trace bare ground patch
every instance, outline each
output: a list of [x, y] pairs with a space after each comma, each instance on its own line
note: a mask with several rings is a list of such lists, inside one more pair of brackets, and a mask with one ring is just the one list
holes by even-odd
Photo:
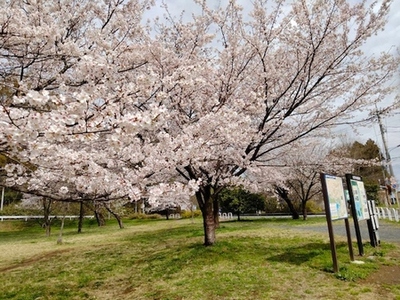
[[30, 258], [26, 259], [19, 263], [11, 265], [6, 267], [0, 268], [0, 272], [3, 272], [13, 270], [19, 268], [27, 267], [28, 266], [40, 261], [48, 260], [57, 256], [63, 253], [65, 253], [70, 251], [73, 249], [61, 249], [63, 250], [58, 250], [39, 255], [34, 256]]
[[398, 265], [383, 265], [377, 271], [373, 273], [364, 280], [365, 283], [381, 284], [396, 285], [400, 284], [400, 266]]

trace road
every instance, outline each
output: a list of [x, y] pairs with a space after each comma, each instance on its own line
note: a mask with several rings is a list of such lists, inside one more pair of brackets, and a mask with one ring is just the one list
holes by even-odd
[[[379, 227], [378, 231], [379, 237], [381, 242], [398, 243], [400, 244], [400, 224], [392, 221], [383, 220], [379, 220]], [[333, 230], [335, 236], [341, 236], [346, 237], [345, 220], [337, 220], [333, 222]], [[304, 226], [298, 227], [298, 229], [319, 232], [326, 232], [327, 236], [329, 236], [327, 224], [310, 224], [310, 226]], [[365, 220], [359, 222], [360, 231], [363, 242], [368, 242], [370, 241], [367, 224]], [[353, 219], [349, 219], [350, 230], [351, 234], [352, 240], [356, 240], [356, 235], [355, 233]]]

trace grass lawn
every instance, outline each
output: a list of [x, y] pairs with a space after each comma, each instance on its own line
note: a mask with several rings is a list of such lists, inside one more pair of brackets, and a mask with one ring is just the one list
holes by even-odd
[[[87, 220], [82, 234], [77, 234], [77, 221], [66, 221], [62, 244], [57, 244], [59, 229], [56, 222], [53, 228], [51, 237], [47, 237], [36, 222], [8, 221], [0, 222], [0, 299], [204, 299], [350, 299], [400, 299], [400, 285], [371, 282], [369, 278], [385, 267], [400, 265], [400, 246], [384, 243], [376, 250], [365, 243], [365, 256], [355, 258], [364, 264], [350, 263], [346, 238], [337, 238], [338, 261], [340, 270], [338, 274], [332, 273], [332, 261], [328, 235], [298, 228], [318, 223], [326, 225], [324, 218], [315, 218], [305, 222], [300, 220], [258, 220], [238, 222], [223, 222], [217, 232], [217, 243], [211, 247], [203, 247], [202, 219], [188, 220], [125, 220], [125, 229], [120, 230], [115, 222], [109, 221], [107, 226], [99, 228], [93, 221]], [[356, 254], [357, 247], [354, 242], [353, 248]]]

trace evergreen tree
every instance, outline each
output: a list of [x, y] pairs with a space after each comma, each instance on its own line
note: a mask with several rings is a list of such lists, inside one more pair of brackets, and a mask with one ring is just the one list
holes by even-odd
[[[362, 177], [366, 190], [368, 199], [377, 199], [377, 194], [379, 190], [380, 185], [384, 185], [384, 179], [387, 175], [384, 169], [380, 165], [374, 164], [369, 165], [364, 163], [356, 163], [353, 168], [354, 170], [354, 174]], [[347, 152], [347, 156], [354, 159], [361, 160], [368, 160], [372, 162], [378, 162], [381, 160], [382, 156], [381, 152], [377, 144], [369, 138], [365, 144], [356, 141], [348, 147]]]

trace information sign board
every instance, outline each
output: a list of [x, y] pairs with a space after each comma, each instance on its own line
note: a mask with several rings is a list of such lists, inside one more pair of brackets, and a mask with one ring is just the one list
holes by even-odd
[[322, 173], [320, 175], [324, 200], [326, 216], [327, 223], [330, 240], [330, 244], [332, 253], [333, 267], [335, 273], [337, 273], [339, 270], [337, 259], [336, 247], [334, 239], [334, 232], [333, 228], [332, 221], [340, 219], [344, 219], [346, 230], [349, 249], [350, 258], [353, 262], [354, 259], [351, 236], [348, 218], [347, 203], [344, 190], [342, 178], [335, 176]]
[[337, 220], [341, 219], [348, 218], [348, 214], [347, 207], [344, 190], [343, 185], [342, 178], [332, 175], [324, 174], [330, 211], [331, 216], [331, 220]]
[[357, 217], [358, 220], [366, 220], [370, 218], [368, 211], [368, 205], [366, 193], [363, 181], [361, 181], [361, 178], [357, 178], [356, 176], [352, 176], [350, 180], [351, 188], [353, 193], [355, 210]]

